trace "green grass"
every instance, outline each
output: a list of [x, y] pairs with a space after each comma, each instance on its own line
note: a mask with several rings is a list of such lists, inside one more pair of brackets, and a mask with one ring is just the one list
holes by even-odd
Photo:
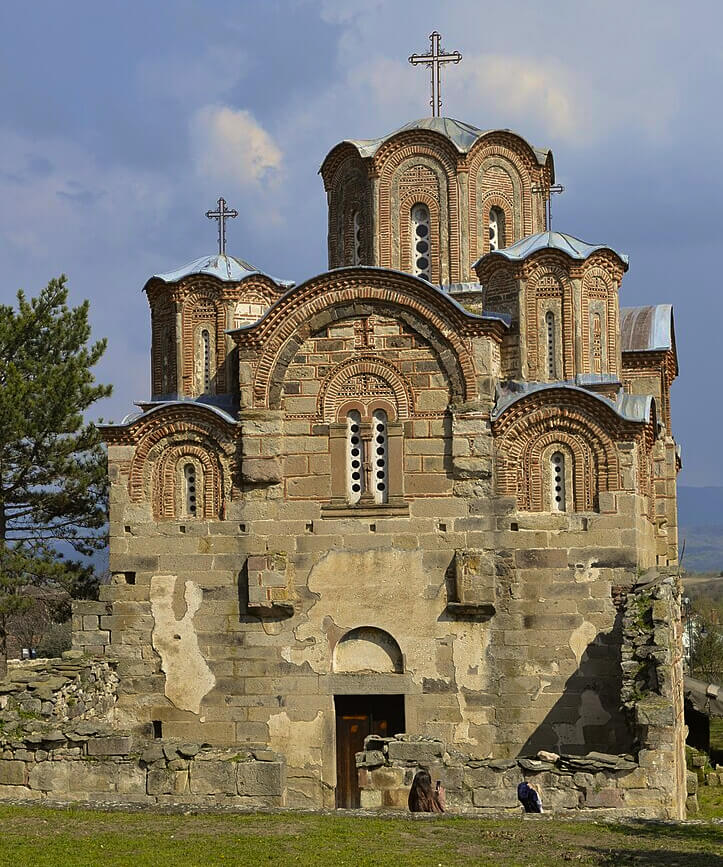
[[546, 818], [494, 820], [420, 816], [381, 817], [377, 818], [337, 814], [197, 814], [112, 811], [0, 806], [0, 865], [43, 867], [86, 867], [124, 865], [135, 867], [184, 867], [188, 865], [353, 865], [359, 867], [410, 867], [445, 865], [560, 865], [568, 862], [593, 865], [684, 865], [688, 867], [723, 867], [723, 825], [691, 824], [568, 822]]

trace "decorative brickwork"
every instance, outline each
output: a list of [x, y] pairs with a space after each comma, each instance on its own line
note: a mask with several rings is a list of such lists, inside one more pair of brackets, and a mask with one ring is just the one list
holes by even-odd
[[414, 412], [414, 399], [411, 385], [394, 365], [380, 357], [370, 356], [358, 356], [340, 363], [329, 372], [321, 385], [317, 404], [319, 417], [328, 422], [337, 420], [339, 407], [350, 400], [355, 399], [364, 403], [381, 399], [394, 406], [394, 414], [397, 419], [408, 419]]
[[516, 497], [518, 508], [524, 511], [545, 511], [549, 509], [545, 495], [544, 475], [548, 454], [558, 446], [566, 446], [572, 458], [573, 500], [575, 511], [589, 511], [597, 508], [598, 495], [602, 491], [620, 490], [621, 483], [615, 439], [621, 437], [639, 439], [640, 433], [634, 429], [621, 427], [613, 412], [594, 399], [581, 394], [552, 389], [536, 393], [513, 404], [492, 426], [497, 439], [497, 484], [500, 495]]
[[477, 391], [474, 362], [461, 336], [478, 332], [497, 333], [501, 336], [503, 328], [490, 321], [469, 319], [441, 294], [421, 281], [399, 275], [349, 271], [342, 278], [339, 274], [323, 275], [305, 284], [292, 295], [282, 299], [256, 327], [234, 335], [241, 351], [255, 350], [253, 368], [253, 406], [277, 408], [281, 395], [281, 383], [286, 369], [302, 344], [304, 334], [312, 333], [329, 321], [369, 314], [396, 317], [407, 323], [412, 330], [424, 335], [437, 354], [450, 382], [454, 400], [465, 401], [475, 399]]
[[[235, 283], [196, 273], [168, 285], [156, 277], [146, 285], [152, 313], [153, 400], [133, 422], [104, 427], [110, 474], [110, 583], [100, 587], [100, 601], [79, 603], [74, 610], [74, 647], [117, 662], [116, 741], [79, 750], [121, 750], [102, 772], [109, 789], [122, 799], [120, 776], [133, 780], [132, 797], [311, 807], [404, 805], [409, 779], [423, 761], [445, 780], [454, 810], [518, 809], [514, 787], [523, 777], [542, 784], [546, 807], [619, 816], [681, 817], [680, 620], [673, 585], [649, 593], [635, 585], [677, 560], [676, 445], [670, 431], [669, 387], [677, 371], [674, 347], [658, 352], [651, 311], [626, 313], [622, 335], [617, 294], [627, 262], [622, 256], [545, 229], [545, 191], [554, 178], [552, 158], [509, 132], [482, 133], [451, 119], [433, 118], [379, 140], [340, 144], [321, 167], [329, 204], [329, 259], [335, 269], [288, 290], [255, 273]], [[87, 786], [75, 753], [32, 760], [14, 753], [6, 773], [26, 796]], [[543, 233], [509, 250], [489, 254], [489, 238], [506, 245], [533, 232]], [[484, 253], [476, 268], [482, 287], [470, 285], [470, 261]], [[365, 725], [389, 735], [363, 742]]]

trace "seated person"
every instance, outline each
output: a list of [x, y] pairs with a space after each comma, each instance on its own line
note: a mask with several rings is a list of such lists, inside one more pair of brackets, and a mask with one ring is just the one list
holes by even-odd
[[410, 791], [408, 799], [409, 810], [413, 812], [426, 812], [441, 813], [445, 812], [445, 791], [438, 780], [433, 790], [430, 773], [424, 769], [416, 772]]

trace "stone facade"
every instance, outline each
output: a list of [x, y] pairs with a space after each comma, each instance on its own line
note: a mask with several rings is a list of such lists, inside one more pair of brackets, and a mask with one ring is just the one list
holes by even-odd
[[[679, 463], [670, 428], [669, 386], [676, 369], [672, 313], [655, 308], [630, 319], [617, 301], [627, 257], [544, 229], [544, 189], [553, 180], [552, 158], [510, 133], [485, 134], [447, 119], [431, 119], [376, 142], [340, 144], [321, 168], [329, 199], [330, 267], [346, 264], [292, 288], [228, 257], [148, 281], [153, 336], [152, 399], [122, 425], [104, 427], [111, 483], [110, 584], [101, 588], [101, 601], [75, 606], [74, 646], [111, 662], [120, 680], [112, 723], [137, 739], [161, 738], [251, 753], [262, 745], [283, 761], [285, 805], [322, 807], [370, 804], [368, 769], [355, 770], [365, 735], [432, 739], [462, 775], [502, 762], [503, 784], [471, 786], [467, 807], [511, 806], [508, 774], [541, 750], [564, 756], [563, 764], [546, 770], [563, 806], [672, 817], [682, 815], [685, 792], [679, 663], [679, 604], [674, 591], [652, 604], [651, 636], [631, 645], [626, 599], [640, 581], [677, 564], [675, 478]], [[569, 772], [590, 753], [626, 755], [602, 788], [610, 804], [589, 800], [598, 783], [568, 781]], [[431, 283], [407, 273], [420, 238], [431, 267]], [[428, 233], [415, 239], [407, 211], [420, 203], [429, 210]], [[624, 794], [623, 771], [649, 799]], [[667, 787], [650, 780], [654, 770], [674, 781]], [[492, 229], [508, 246], [490, 250]], [[408, 782], [384, 757], [385, 773]], [[625, 693], [632, 668], [640, 680]]]

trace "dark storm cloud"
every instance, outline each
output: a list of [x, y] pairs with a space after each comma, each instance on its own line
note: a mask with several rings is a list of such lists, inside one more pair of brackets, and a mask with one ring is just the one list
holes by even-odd
[[686, 484], [723, 484], [713, 431], [721, 427], [717, 356], [723, 304], [717, 276], [722, 186], [719, 155], [723, 121], [717, 107], [723, 60], [718, 35], [723, 14], [712, 0], [689, 6], [668, 0], [611, 1], [604, 4], [518, 0], [505, 4], [480, 4], [478, 0], [402, 3], [392, 0], [219, 0], [161, 0], [151, 3], [41, 0], [32, 4], [2, 4], [0, 22], [7, 37], [0, 58], [0, 154], [0, 254], [6, 266], [2, 300], [9, 300], [19, 286], [35, 291], [62, 270], [70, 274], [74, 299], [90, 296], [95, 330], [109, 337], [109, 349], [98, 375], [115, 383], [115, 396], [100, 411], [117, 419], [148, 392], [148, 308], [141, 289], [150, 273], [168, 270], [214, 249], [216, 231], [203, 214], [222, 193], [241, 214], [229, 227], [229, 250], [280, 277], [301, 280], [324, 269], [326, 252], [325, 197], [317, 170], [327, 150], [342, 138], [378, 136], [428, 112], [427, 70], [410, 68], [407, 55], [426, 50], [429, 31], [441, 30], [445, 48], [463, 52], [463, 63], [444, 72], [444, 111], [482, 128], [511, 126], [535, 144], [551, 146], [565, 191], [553, 204], [554, 226], [591, 242], [605, 242], [629, 254], [631, 265], [620, 292], [622, 305], [673, 301], [682, 374], [674, 389], [674, 427], [683, 449]]

